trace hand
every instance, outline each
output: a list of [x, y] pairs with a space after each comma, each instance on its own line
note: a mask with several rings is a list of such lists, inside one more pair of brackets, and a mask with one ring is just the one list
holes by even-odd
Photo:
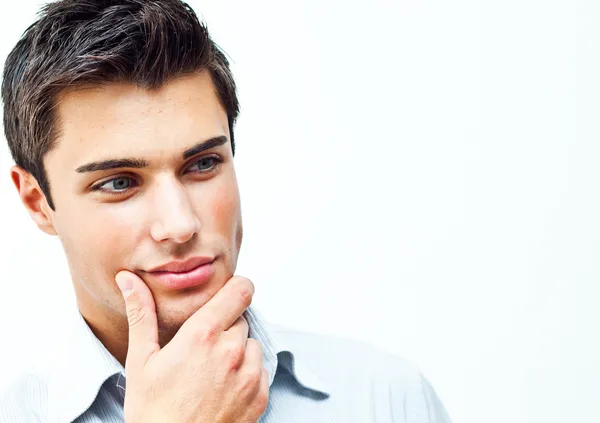
[[124, 409], [125, 423], [233, 423], [256, 423], [267, 407], [268, 399], [268, 374], [262, 363], [262, 351], [259, 342], [248, 337], [248, 324], [242, 315], [250, 304], [254, 293], [254, 285], [248, 279], [236, 276], [230, 279], [216, 295], [188, 319], [169, 343], [161, 349], [158, 343], [158, 326], [154, 300], [148, 287], [137, 275], [123, 270], [116, 277], [117, 283], [123, 292], [129, 325], [129, 342], [125, 368], [127, 377]]

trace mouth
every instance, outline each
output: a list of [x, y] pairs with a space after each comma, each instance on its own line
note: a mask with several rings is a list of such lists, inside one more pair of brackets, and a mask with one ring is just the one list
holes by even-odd
[[215, 258], [197, 257], [181, 262], [171, 262], [153, 269], [147, 273], [162, 286], [168, 289], [174, 290], [188, 288], [194, 286], [198, 286], [206, 283], [214, 276], [215, 270]]

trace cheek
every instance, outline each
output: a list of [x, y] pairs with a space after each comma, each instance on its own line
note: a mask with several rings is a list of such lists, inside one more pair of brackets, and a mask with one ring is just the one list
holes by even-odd
[[239, 220], [240, 210], [238, 197], [233, 195], [228, 196], [224, 195], [216, 198], [212, 206], [211, 214], [215, 222], [217, 231], [224, 234], [233, 231], [237, 226]]
[[215, 195], [213, 196], [213, 200], [210, 204], [209, 219], [213, 222], [214, 230], [223, 236], [229, 239], [233, 237], [239, 226], [241, 220], [240, 199], [237, 184], [234, 177], [219, 185]]
[[112, 277], [112, 273], [116, 273], [119, 267], [126, 263], [133, 250], [135, 239], [131, 222], [121, 216], [116, 216], [111, 213], [88, 213], [83, 217], [70, 216], [61, 225], [60, 236], [71, 265], [77, 268], [78, 273], [92, 273], [98, 276], [102, 274]]

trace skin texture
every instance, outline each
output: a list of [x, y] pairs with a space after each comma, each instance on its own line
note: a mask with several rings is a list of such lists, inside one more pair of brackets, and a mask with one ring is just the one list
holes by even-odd
[[[58, 137], [56, 147], [46, 154], [44, 161], [56, 210], [51, 210], [35, 179], [17, 165], [11, 169], [11, 175], [23, 203], [40, 229], [60, 238], [67, 257], [79, 309], [96, 335], [124, 366], [128, 342], [128, 325], [123, 298], [115, 282], [115, 275], [122, 270], [128, 270], [139, 276], [149, 288], [156, 304], [160, 347], [166, 345], [185, 321], [212, 298], [234, 274], [243, 234], [239, 191], [233, 162], [227, 116], [216, 95], [208, 72], [201, 73], [172, 80], [159, 89], [150, 91], [125, 83], [114, 83], [61, 93], [58, 104]], [[214, 256], [216, 272], [210, 281], [203, 285], [182, 290], [168, 290], [160, 286], [147, 271], [173, 260], [183, 260], [193, 256]], [[149, 166], [142, 168], [122, 168], [85, 173], [76, 172], [77, 167], [93, 162], [126, 158], [145, 160]], [[219, 136], [227, 137], [226, 143], [184, 160], [183, 152], [203, 141]], [[95, 185], [117, 194], [91, 190]]]

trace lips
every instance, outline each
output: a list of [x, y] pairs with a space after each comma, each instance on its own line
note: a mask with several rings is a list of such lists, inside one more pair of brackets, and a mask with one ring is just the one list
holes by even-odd
[[188, 272], [200, 266], [214, 261], [214, 257], [208, 257], [193, 257], [184, 261], [173, 261], [149, 270], [147, 272], [154, 273], [162, 272], [179, 273], [183, 273]]
[[201, 285], [206, 283], [214, 276], [215, 270], [215, 258], [203, 257], [196, 257], [183, 261], [175, 261], [154, 268], [147, 273], [161, 285], [168, 289], [181, 289]]

